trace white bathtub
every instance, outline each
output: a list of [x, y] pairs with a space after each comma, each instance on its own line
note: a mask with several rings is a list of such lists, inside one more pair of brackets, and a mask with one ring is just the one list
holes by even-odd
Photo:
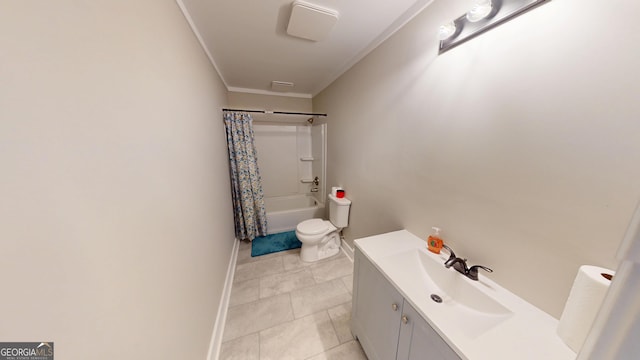
[[324, 204], [320, 202], [310, 195], [303, 195], [294, 195], [275, 197], [266, 197], [264, 198], [267, 215], [267, 232], [270, 234], [294, 230], [298, 223], [311, 218], [324, 218]]

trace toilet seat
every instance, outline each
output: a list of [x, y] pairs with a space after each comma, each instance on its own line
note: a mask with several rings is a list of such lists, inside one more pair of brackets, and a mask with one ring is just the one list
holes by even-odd
[[324, 233], [330, 230], [330, 222], [319, 218], [315, 218], [313, 219], [305, 220], [297, 225], [296, 230], [300, 233], [306, 235], [316, 235]]

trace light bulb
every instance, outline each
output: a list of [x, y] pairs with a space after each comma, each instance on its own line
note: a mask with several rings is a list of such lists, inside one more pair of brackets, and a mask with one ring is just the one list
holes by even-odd
[[468, 21], [472, 22], [476, 22], [481, 20], [488, 16], [491, 12], [493, 5], [491, 0], [477, 0], [472, 8], [467, 12], [466, 17]]
[[444, 40], [452, 36], [456, 31], [456, 27], [455, 23], [452, 21], [448, 23], [440, 26], [439, 28], [438, 35], [438, 39], [440, 40]]

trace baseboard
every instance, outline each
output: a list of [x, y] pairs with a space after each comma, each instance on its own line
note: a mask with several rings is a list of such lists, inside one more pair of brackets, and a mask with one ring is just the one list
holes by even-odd
[[353, 262], [354, 260], [354, 249], [350, 246], [348, 244], [344, 239], [341, 239], [341, 248], [342, 250], [349, 259]]
[[214, 326], [209, 349], [207, 360], [216, 360], [219, 358], [222, 340], [226, 319], [229, 302], [234, 276], [236, 264], [240, 241], [235, 239], [234, 245], [228, 267], [226, 279]]

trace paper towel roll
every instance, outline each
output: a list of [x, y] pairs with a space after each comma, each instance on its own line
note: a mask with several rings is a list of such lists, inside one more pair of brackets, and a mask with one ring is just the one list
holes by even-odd
[[590, 330], [594, 320], [605, 296], [610, 284], [611, 276], [616, 273], [611, 270], [595, 266], [583, 265], [579, 269], [568, 298], [558, 325], [557, 332], [560, 337], [571, 349], [577, 353], [582, 346]]

